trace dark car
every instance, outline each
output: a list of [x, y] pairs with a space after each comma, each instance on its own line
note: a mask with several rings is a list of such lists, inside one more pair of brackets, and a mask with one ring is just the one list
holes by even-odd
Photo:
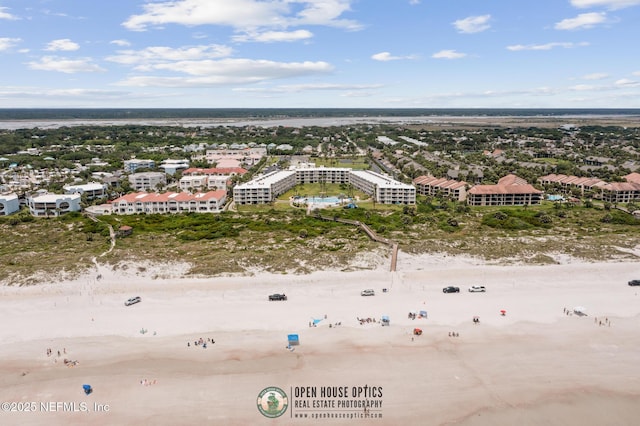
[[125, 302], [125, 306], [129, 306], [141, 302], [141, 297], [134, 297], [129, 299]]
[[640, 286], [640, 280], [638, 279], [634, 279], [636, 280], [632, 280], [628, 282], [628, 285], [631, 286]]
[[443, 289], [443, 293], [459, 293], [460, 291], [459, 287], [449, 286], [444, 288]]
[[287, 300], [287, 296], [284, 294], [271, 294], [273, 295], [269, 295], [269, 301], [285, 301]]

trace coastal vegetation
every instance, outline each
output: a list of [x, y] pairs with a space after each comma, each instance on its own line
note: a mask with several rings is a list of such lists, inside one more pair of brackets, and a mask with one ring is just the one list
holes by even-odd
[[[47, 176], [46, 184], [24, 190], [60, 191], [64, 184], [90, 181], [95, 174], [121, 171], [124, 159], [135, 157], [159, 161], [183, 157], [203, 147], [237, 143], [275, 145], [244, 177], [233, 177], [233, 184], [248, 180], [270, 167], [283, 170], [297, 160], [327, 167], [347, 167], [384, 172], [405, 183], [420, 175], [451, 176], [474, 183], [491, 184], [511, 172], [549, 193], [561, 195], [563, 201], [544, 201], [541, 205], [513, 207], [474, 207], [439, 196], [419, 196], [416, 206], [378, 205], [366, 194], [344, 184], [310, 183], [294, 187], [270, 204], [237, 206], [220, 214], [102, 216], [95, 220], [77, 212], [57, 218], [34, 218], [26, 211], [0, 219], [0, 264], [4, 273], [2, 282], [17, 285], [42, 282], [52, 274], [78, 274], [91, 268], [96, 257], [116, 268], [134, 262], [168, 263], [178, 262], [191, 264], [191, 275], [214, 275], [266, 270], [279, 273], [304, 273], [322, 268], [343, 269], [372, 267], [388, 260], [390, 248], [372, 241], [356, 226], [318, 218], [318, 212], [292, 200], [296, 197], [334, 196], [358, 208], [335, 207], [321, 210], [324, 217], [364, 222], [378, 235], [398, 243], [401, 252], [465, 254], [497, 262], [553, 263], [558, 256], [572, 256], [590, 260], [614, 260], [632, 256], [640, 234], [640, 221], [630, 213], [639, 209], [637, 204], [614, 205], [600, 201], [596, 192], [551, 185], [543, 188], [536, 180], [543, 174], [558, 173], [600, 178], [615, 183], [636, 169], [640, 156], [640, 132], [637, 125], [609, 123], [597, 125], [576, 120], [580, 126], [560, 126], [562, 118], [555, 118], [552, 124], [533, 126], [530, 120], [501, 119], [500, 124], [439, 123], [400, 125], [391, 123], [298, 128], [278, 126], [271, 128], [254, 126], [195, 128], [130, 124], [118, 126], [84, 126], [0, 131], [0, 184], [37, 169]], [[117, 238], [112, 251], [109, 227], [117, 231], [123, 225], [132, 227], [132, 235]], [[131, 191], [125, 175], [112, 189], [111, 197]], [[163, 190], [172, 190], [180, 176], [178, 172]], [[287, 153], [276, 149], [282, 143], [293, 147]], [[106, 201], [84, 199], [83, 206]], [[210, 166], [195, 162], [194, 167]]]

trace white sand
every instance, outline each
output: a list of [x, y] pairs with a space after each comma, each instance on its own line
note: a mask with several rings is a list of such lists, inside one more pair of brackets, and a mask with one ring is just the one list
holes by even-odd
[[[388, 272], [386, 263], [376, 270], [344, 273], [331, 271], [302, 276], [262, 274], [249, 277], [181, 278], [182, 266], [111, 271], [101, 267], [102, 278], [84, 277], [78, 280], [24, 288], [0, 287], [0, 395], [17, 409], [35, 401], [35, 412], [0, 412], [1, 425], [134, 424], [186, 425], [193, 424], [327, 424], [442, 425], [636, 425], [640, 414], [640, 288], [627, 286], [627, 280], [640, 277], [640, 263], [584, 263], [575, 260], [552, 266], [491, 266], [471, 259], [436, 256], [413, 257], [400, 253], [397, 273]], [[295, 388], [330, 386], [360, 387], [366, 385], [382, 388], [380, 419], [327, 419], [295, 418], [304, 411], [291, 406], [280, 419], [264, 418], [256, 407], [260, 390], [273, 385], [284, 389], [293, 404]], [[392, 326], [382, 327], [378, 322], [360, 325], [356, 318], [379, 318], [388, 314]], [[299, 333], [301, 343], [293, 352], [286, 349], [288, 333]], [[566, 315], [563, 308], [586, 307], [587, 316]], [[268, 302], [268, 294], [286, 292], [288, 302]], [[427, 319], [408, 319], [409, 311], [427, 310]], [[471, 284], [485, 285], [488, 293], [467, 293]], [[142, 296], [141, 304], [125, 307], [124, 301], [131, 296]], [[442, 286], [460, 286], [461, 294], [443, 294]], [[205, 349], [192, 343], [200, 338], [216, 340]], [[82, 391], [82, 383], [92, 384], [95, 392], [87, 397]], [[377, 291], [374, 297], [359, 296], [366, 287]], [[80, 362], [72, 368], [64, 365], [63, 358]], [[412, 336], [413, 327], [423, 328], [423, 336]], [[323, 319], [316, 327], [308, 327], [312, 319]], [[146, 387], [139, 382], [145, 379], [156, 383]], [[109, 408], [98, 413], [94, 403]], [[478, 325], [471, 321], [475, 314], [481, 319]], [[361, 408], [351, 414], [364, 415]]]

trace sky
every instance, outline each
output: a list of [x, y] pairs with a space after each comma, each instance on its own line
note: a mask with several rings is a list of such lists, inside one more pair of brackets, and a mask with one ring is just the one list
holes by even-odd
[[580, 108], [640, 108], [640, 0], [0, 0], [0, 108]]

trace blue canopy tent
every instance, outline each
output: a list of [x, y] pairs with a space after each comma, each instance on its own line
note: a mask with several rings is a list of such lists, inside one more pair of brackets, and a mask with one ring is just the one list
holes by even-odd
[[289, 334], [288, 337], [288, 343], [290, 346], [299, 345], [299, 335], [297, 334]]
[[390, 320], [388, 316], [382, 316], [381, 321], [382, 326], [389, 326], [390, 324]]

